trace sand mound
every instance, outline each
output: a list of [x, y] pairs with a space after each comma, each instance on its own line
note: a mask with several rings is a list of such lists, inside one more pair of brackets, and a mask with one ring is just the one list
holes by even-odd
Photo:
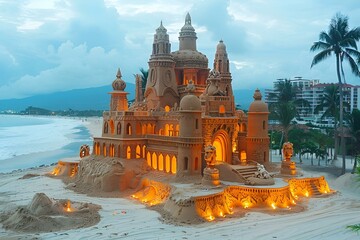
[[92, 226], [99, 222], [100, 216], [98, 213], [100, 206], [92, 204], [72, 202], [68, 200], [55, 200], [48, 197], [43, 193], [36, 193], [31, 202], [26, 206], [19, 207], [13, 211], [0, 214], [0, 221], [5, 229], [7, 229], [22, 232], [48, 232]]
[[90, 156], [80, 160], [77, 174], [74, 180], [74, 184], [72, 189], [82, 193], [85, 193], [90, 195], [101, 196], [100, 192], [120, 192], [129, 189], [134, 189], [138, 187], [143, 175], [149, 171], [145, 160], [136, 160], [128, 161], [110, 157], [102, 158], [95, 156]]
[[36, 177], [41, 176], [39, 174], [35, 174], [29, 173], [30, 174], [25, 174], [25, 175], [19, 178], [20, 179], [27, 179]]

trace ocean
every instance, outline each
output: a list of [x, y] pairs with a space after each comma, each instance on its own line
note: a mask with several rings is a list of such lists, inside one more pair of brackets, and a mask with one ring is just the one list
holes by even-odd
[[23, 169], [44, 165], [48, 165], [54, 163], [63, 158], [78, 156], [80, 145], [85, 144], [92, 145], [92, 139], [88, 130], [84, 125], [84, 120], [78, 119], [55, 117], [21, 116], [16, 115], [0, 115], [0, 172], [10, 172], [14, 170]]

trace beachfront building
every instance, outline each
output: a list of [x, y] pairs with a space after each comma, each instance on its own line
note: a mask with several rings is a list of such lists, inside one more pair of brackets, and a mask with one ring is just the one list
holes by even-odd
[[[333, 126], [335, 120], [331, 117], [326, 117], [322, 119], [321, 118], [326, 109], [322, 110], [315, 114], [315, 109], [321, 102], [326, 87], [335, 84], [333, 83], [322, 83], [318, 80], [303, 79], [302, 77], [295, 77], [294, 79], [290, 79], [291, 84], [297, 87], [298, 91], [295, 98], [307, 100], [311, 108], [309, 109], [303, 106], [298, 106], [298, 114], [299, 112], [298, 120], [301, 121], [310, 122], [317, 125], [328, 126]], [[349, 104], [349, 108], [345, 109], [347, 112], [351, 112], [355, 109], [360, 109], [360, 103], [358, 98], [360, 93], [360, 86], [356, 86], [349, 84], [343, 84], [344, 100], [346, 102]], [[269, 104], [273, 103], [276, 100], [268, 98], [271, 93], [276, 93], [275, 86], [278, 82], [285, 79], [279, 79], [274, 82], [274, 89], [265, 89], [265, 102]]]
[[145, 90], [141, 91], [141, 80], [138, 75], [135, 81], [136, 85], [135, 102], [128, 108], [126, 85], [119, 69], [112, 84], [113, 89], [110, 102], [110, 110], [103, 114], [102, 136], [94, 138], [93, 154], [105, 157], [116, 157], [124, 159], [146, 159], [147, 163], [152, 169], [166, 173], [182, 176], [187, 175], [201, 175], [206, 164], [204, 160], [204, 146], [213, 145], [216, 149], [216, 161], [230, 164], [269, 163], [268, 112], [267, 104], [263, 102], [260, 91], [256, 90], [254, 94], [254, 101], [250, 106], [247, 116], [241, 109], [236, 111], [232, 87], [232, 79], [226, 47], [222, 40], [217, 44], [212, 71], [208, 67], [208, 60], [206, 56], [197, 50], [196, 42], [197, 38], [195, 30], [191, 23], [191, 17], [187, 13], [185, 23], [179, 34], [179, 50], [171, 53], [171, 45], [167, 31], [161, 22], [154, 35], [151, 55], [149, 61], [149, 73]]

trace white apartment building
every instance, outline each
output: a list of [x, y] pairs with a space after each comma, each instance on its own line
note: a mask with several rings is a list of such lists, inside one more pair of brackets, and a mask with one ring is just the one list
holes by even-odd
[[[304, 107], [298, 107], [299, 116], [298, 121], [310, 122], [314, 124], [328, 126], [332, 126], [334, 123], [333, 118], [329, 118], [321, 119], [325, 109], [317, 114], [314, 114], [314, 110], [320, 103], [326, 87], [335, 83], [322, 83], [318, 80], [314, 80], [304, 79], [301, 77], [295, 77], [294, 79], [290, 79], [292, 85], [297, 86], [299, 90], [297, 94], [297, 98], [304, 99], [308, 101], [310, 105], [310, 109], [308, 110]], [[354, 109], [360, 109], [360, 86], [355, 86], [348, 84], [344, 84], [344, 100], [349, 103], [350, 109], [345, 109], [350, 112]], [[275, 101], [269, 99], [269, 93], [276, 93], [275, 88], [275, 84], [279, 81], [281, 81], [285, 79], [279, 79], [276, 81], [274, 81], [274, 89], [265, 89], [265, 101], [269, 104]]]

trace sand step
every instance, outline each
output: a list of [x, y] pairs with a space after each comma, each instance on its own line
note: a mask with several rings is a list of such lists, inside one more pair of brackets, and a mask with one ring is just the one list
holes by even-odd
[[321, 191], [320, 193], [317, 187], [314, 183], [311, 182], [310, 184], [311, 188], [312, 195], [315, 196], [321, 196], [322, 195]]
[[249, 178], [250, 177], [254, 176], [255, 172], [257, 172], [257, 167], [255, 166], [243, 166], [239, 167], [237, 166], [233, 166], [234, 170], [239, 174], [245, 179]]

